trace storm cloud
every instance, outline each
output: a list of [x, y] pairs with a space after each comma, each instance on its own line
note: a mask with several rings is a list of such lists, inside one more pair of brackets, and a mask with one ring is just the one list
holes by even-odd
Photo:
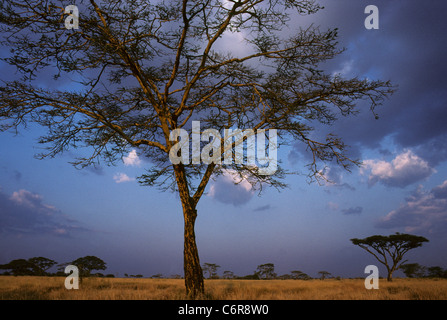
[[447, 228], [447, 180], [428, 191], [423, 189], [420, 185], [410, 196], [406, 198], [405, 203], [401, 204], [399, 208], [390, 212], [379, 220], [376, 225], [378, 228], [404, 228], [406, 232], [444, 233]]
[[348, 215], [357, 215], [362, 213], [363, 209], [363, 207], [359, 206], [355, 206], [357, 207], [352, 207], [345, 209], [342, 210], [343, 214]]
[[44, 202], [42, 196], [24, 189], [13, 192], [10, 196], [0, 191], [0, 232], [4, 233], [7, 232], [15, 234], [42, 234], [58, 236], [72, 236], [79, 231], [88, 231], [75, 220], [64, 214], [57, 208]]
[[[387, 1], [377, 0], [374, 4], [379, 8], [380, 26], [379, 30], [366, 30], [362, 24], [366, 16], [363, 11], [367, 3], [359, 1], [319, 1], [327, 8], [317, 15], [318, 23], [326, 27], [339, 27], [340, 45], [347, 49], [334, 60], [327, 63], [326, 68], [328, 73], [340, 72], [346, 78], [354, 77], [385, 80], [390, 80], [397, 88], [395, 94], [376, 110], [379, 116], [377, 120], [369, 110], [366, 102], [358, 101], [360, 113], [355, 117], [341, 118], [330, 127], [324, 126], [316, 128], [320, 134], [332, 132], [341, 137], [351, 148], [351, 154], [355, 156], [362, 154], [365, 149], [378, 150], [383, 148], [382, 144], [387, 137], [397, 148], [413, 150], [431, 166], [435, 166], [447, 159], [447, 127], [444, 122], [447, 117], [447, 90], [446, 65], [443, 61], [447, 55], [447, 42], [443, 40], [442, 30], [447, 30], [447, 21], [445, 17], [446, 4], [439, 1], [429, 1], [422, 4], [418, 1]], [[297, 145], [293, 152], [304, 153]]]

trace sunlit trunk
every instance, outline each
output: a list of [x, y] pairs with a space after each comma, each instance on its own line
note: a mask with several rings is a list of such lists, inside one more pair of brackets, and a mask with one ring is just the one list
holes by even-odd
[[394, 267], [390, 268], [387, 265], [387, 270], [388, 272], [387, 277], [387, 281], [390, 281], [391, 283], [392, 279], [392, 273], [393, 273], [395, 269]]
[[197, 216], [197, 212], [190, 196], [184, 168], [181, 164], [174, 166], [175, 175], [183, 210], [184, 222], [184, 272], [186, 292], [189, 298], [195, 298], [199, 295], [204, 293], [204, 283], [202, 270], [200, 263], [198, 251], [196, 243], [194, 227]]
[[188, 212], [184, 212], [185, 225], [184, 226], [184, 268], [185, 282], [186, 292], [189, 297], [194, 298], [198, 295], [204, 293], [204, 285], [203, 274], [199, 259], [198, 251], [195, 239], [195, 234], [194, 230], [195, 222], [197, 216], [196, 209]]

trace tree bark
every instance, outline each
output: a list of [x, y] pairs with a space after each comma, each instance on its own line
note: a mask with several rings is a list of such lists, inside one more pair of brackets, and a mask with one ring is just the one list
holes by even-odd
[[204, 293], [204, 287], [203, 272], [200, 263], [198, 251], [196, 243], [194, 227], [197, 216], [197, 211], [195, 207], [195, 203], [190, 195], [188, 185], [184, 168], [182, 164], [174, 165], [175, 175], [183, 210], [184, 222], [184, 272], [186, 292], [188, 297], [194, 299], [199, 295]]
[[394, 272], [394, 268], [392, 268], [390, 269], [387, 265], [387, 270], [388, 272], [387, 277], [387, 281], [391, 282], [392, 280], [392, 273]]
[[185, 222], [184, 229], [184, 271], [186, 292], [189, 298], [195, 298], [199, 295], [204, 293], [204, 284], [202, 268], [201, 269], [197, 246], [196, 244], [194, 228], [197, 215], [197, 211], [194, 209], [184, 213], [184, 218]]

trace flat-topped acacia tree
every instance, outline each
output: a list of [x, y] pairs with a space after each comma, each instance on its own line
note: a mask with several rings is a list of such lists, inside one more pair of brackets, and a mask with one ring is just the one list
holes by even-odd
[[[183, 210], [184, 224], [184, 271], [186, 291], [192, 298], [204, 291], [203, 276], [195, 239], [194, 227], [197, 215], [196, 207], [210, 179], [224, 173], [240, 176], [235, 181], [247, 180], [256, 188], [267, 185], [282, 187], [283, 169], [278, 166], [274, 174], [262, 175], [259, 167], [234, 161], [222, 164], [222, 153], [213, 154], [214, 162], [172, 163], [168, 154], [178, 139], [170, 139], [170, 133], [177, 129], [189, 129], [193, 120], [199, 121], [202, 129], [216, 129], [222, 134], [225, 129], [276, 130], [281, 144], [291, 141], [305, 143], [314, 157], [309, 166], [309, 176], [314, 177], [320, 173], [319, 162], [335, 160], [346, 169], [359, 162], [347, 156], [343, 141], [331, 134], [319, 140], [310, 136], [316, 124], [331, 124], [339, 117], [355, 113], [358, 100], [367, 100], [372, 110], [394, 91], [389, 82], [354, 78], [348, 79], [327, 74], [318, 65], [344, 51], [337, 47], [337, 29], [323, 31], [316, 27], [283, 32], [290, 17], [313, 14], [322, 8], [312, 0], [196, 0], [177, 0], [155, 1], [142, 0], [76, 1], [79, 14], [79, 28], [66, 28], [65, 22], [74, 27], [74, 17], [69, 16], [59, 1], [19, 1], [5, 0], [0, 3], [2, 46], [11, 49], [4, 61], [19, 71], [18, 78], [4, 80], [0, 89], [0, 122], [2, 130], [17, 129], [28, 122], [38, 123], [49, 130], [39, 141], [47, 146], [47, 152], [40, 154], [41, 158], [54, 156], [70, 148], [86, 147], [91, 153], [74, 161], [74, 165], [84, 167], [102, 159], [113, 163], [134, 147], [154, 165], [139, 178], [142, 184], [170, 188], [179, 194]], [[245, 42], [241, 44], [232, 43], [233, 48], [240, 47], [245, 54], [236, 54], [234, 49], [220, 44], [230, 32], [238, 32]], [[52, 87], [42, 85], [42, 79], [50, 76], [60, 80], [61, 85]], [[62, 85], [73, 78], [73, 86]], [[231, 143], [230, 151], [238, 144]]]
[[408, 260], [402, 261], [405, 254], [410, 250], [420, 247], [425, 242], [430, 241], [424, 237], [408, 234], [396, 233], [388, 236], [375, 235], [362, 239], [354, 238], [349, 240], [354, 244], [365, 250], [374, 256], [380, 263], [384, 264], [387, 270], [387, 281], [392, 281], [392, 276], [393, 272], [399, 269]]

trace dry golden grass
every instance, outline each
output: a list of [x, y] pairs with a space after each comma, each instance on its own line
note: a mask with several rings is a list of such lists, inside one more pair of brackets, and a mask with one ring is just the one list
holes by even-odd
[[[206, 294], [200, 299], [209, 300], [367, 300], [447, 300], [447, 279], [396, 279], [391, 283], [381, 279], [378, 290], [366, 290], [362, 279], [345, 279], [343, 280], [272, 280], [268, 281], [250, 280], [205, 280]], [[79, 290], [69, 290], [65, 289], [63, 277], [26, 277], [0, 276], [0, 300], [73, 300], [140, 300], [144, 299], [155, 300], [180, 300], [185, 299], [184, 280], [167, 279], [88, 278], [81, 283]]]

